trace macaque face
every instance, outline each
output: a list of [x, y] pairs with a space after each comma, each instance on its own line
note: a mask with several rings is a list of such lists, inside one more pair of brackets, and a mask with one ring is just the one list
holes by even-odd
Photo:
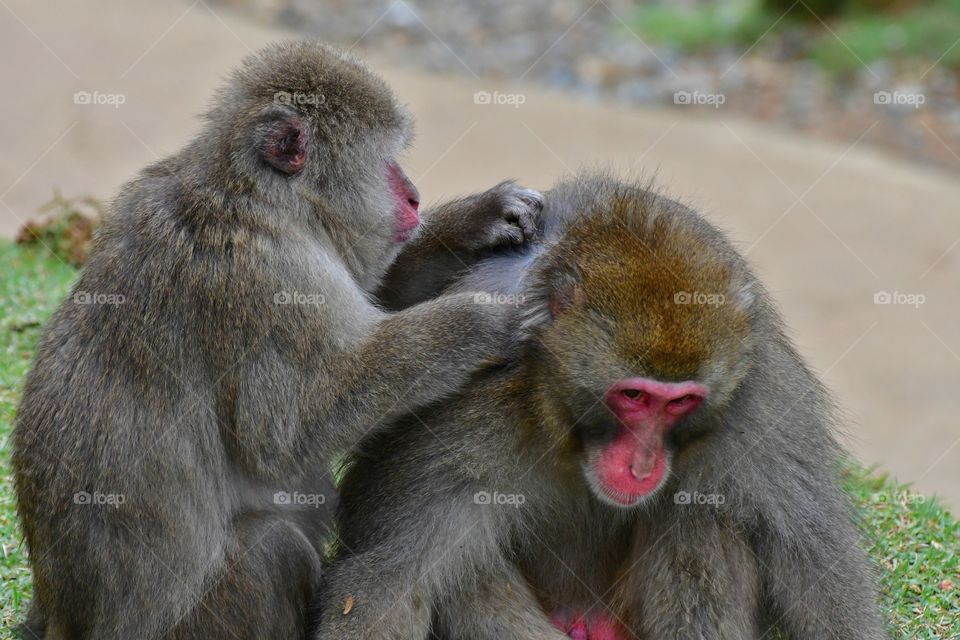
[[668, 436], [673, 426], [697, 410], [708, 396], [708, 388], [693, 381], [667, 382], [645, 377], [633, 377], [617, 381], [604, 393], [603, 402], [616, 421], [613, 438], [606, 442], [588, 445], [582, 470], [589, 484], [600, 499], [617, 506], [633, 506], [654, 493], [662, 486], [668, 475], [672, 451], [668, 444]]
[[543, 369], [544, 385], [561, 421], [559, 437], [571, 439], [585, 481], [599, 500], [620, 507], [636, 507], [666, 484], [677, 448], [672, 433], [681, 425], [728, 401], [740, 378], [750, 331], [746, 313], [731, 278], [732, 268], [722, 256], [714, 255], [700, 237], [676, 235], [667, 222], [645, 220], [641, 211], [630, 226], [615, 218], [582, 227], [584, 234], [567, 247], [560, 264], [575, 265], [552, 290], [548, 308], [553, 321], [540, 336], [551, 364]]

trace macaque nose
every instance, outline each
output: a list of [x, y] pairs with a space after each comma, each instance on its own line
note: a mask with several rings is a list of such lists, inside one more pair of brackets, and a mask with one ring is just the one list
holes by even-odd
[[418, 190], [412, 182], [408, 180], [407, 185], [408, 189], [407, 200], [408, 203], [415, 211], [418, 210], [420, 202], [420, 195]]
[[708, 395], [705, 386], [689, 381], [677, 383], [660, 381], [646, 378], [630, 378], [615, 383], [607, 393], [608, 404], [619, 415], [628, 415], [634, 418], [661, 418], [667, 425], [690, 413], [698, 407]]
[[389, 167], [389, 180], [391, 188], [398, 200], [405, 202], [415, 211], [419, 210], [420, 196], [418, 189], [396, 162], [390, 162]]

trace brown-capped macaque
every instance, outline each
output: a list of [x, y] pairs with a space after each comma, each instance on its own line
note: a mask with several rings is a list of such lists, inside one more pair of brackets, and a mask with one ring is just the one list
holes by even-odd
[[828, 395], [785, 337], [780, 317], [766, 291], [725, 237], [696, 212], [639, 186], [599, 175], [572, 178], [545, 194], [542, 241], [478, 262], [448, 290], [481, 289], [516, 304], [525, 339], [516, 357], [501, 367], [480, 371], [457, 394], [364, 439], [351, 457], [342, 487], [337, 554], [321, 591], [319, 638], [490, 640], [761, 639], [778, 628], [793, 639], [875, 639], [887, 637], [877, 611], [872, 575], [837, 476], [842, 453], [834, 438], [834, 420]]

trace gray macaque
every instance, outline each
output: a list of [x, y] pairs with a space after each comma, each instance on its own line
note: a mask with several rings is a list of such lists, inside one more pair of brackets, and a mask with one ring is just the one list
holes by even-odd
[[833, 435], [835, 421], [827, 393], [790, 344], [772, 300], [727, 239], [698, 214], [639, 185], [603, 176], [579, 176], [546, 193], [542, 240], [475, 264], [447, 290], [485, 290], [516, 303], [524, 340], [514, 359], [480, 371], [455, 396], [366, 437], [351, 456], [343, 482], [335, 560], [321, 589], [319, 640], [414, 640], [431, 636], [446, 640], [675, 639], [745, 640], [769, 637], [774, 626], [796, 640], [874, 640], [887, 637], [876, 607], [873, 577], [836, 474], [843, 454]]
[[418, 192], [396, 161], [410, 137], [410, 120], [383, 81], [351, 55], [314, 43], [284, 43], [250, 56], [219, 93], [201, 133], [180, 152], [150, 166], [120, 191], [96, 240], [93, 255], [70, 295], [47, 325], [26, 384], [12, 440], [18, 507], [33, 570], [35, 600], [25, 631], [26, 636], [70, 640], [305, 638], [310, 624], [310, 605], [321, 574], [321, 559], [335, 493], [328, 469], [331, 458], [394, 418], [452, 394], [479, 367], [497, 360], [514, 339], [507, 308], [477, 303], [470, 292], [444, 296], [391, 314], [374, 299], [381, 280], [403, 246], [421, 249], [438, 237], [476, 253], [525, 240], [524, 229], [533, 227], [541, 203], [539, 194], [508, 182], [420, 223]]

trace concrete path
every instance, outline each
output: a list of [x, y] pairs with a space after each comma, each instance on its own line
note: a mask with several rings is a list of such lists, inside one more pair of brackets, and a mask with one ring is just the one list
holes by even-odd
[[[736, 239], [783, 307], [797, 343], [836, 394], [847, 415], [847, 442], [863, 461], [881, 464], [923, 492], [941, 494], [956, 511], [960, 506], [960, 186], [955, 179], [880, 156], [868, 149], [869, 129], [858, 144], [846, 148], [737, 121], [710, 119], [681, 111], [641, 111], [586, 104], [569, 97], [486, 79], [438, 77], [396, 69], [391, 60], [372, 60], [417, 117], [419, 137], [406, 165], [428, 201], [483, 188], [509, 175], [535, 187], [548, 187], [558, 176], [585, 164], [658, 175], [662, 188], [703, 209]], [[283, 36], [197, 2], [154, 3], [147, 0], [0, 0], [0, 75], [6, 88], [0, 97], [0, 233], [9, 236], [58, 186], [67, 195], [109, 196], [144, 164], [177, 149], [197, 128], [196, 115], [204, 109], [213, 87], [249, 50]], [[493, 100], [524, 104], [475, 104], [476, 91], [498, 92]], [[74, 104], [74, 94], [82, 90], [104, 104]], [[893, 304], [874, 304], [884, 291], [892, 294]]]

